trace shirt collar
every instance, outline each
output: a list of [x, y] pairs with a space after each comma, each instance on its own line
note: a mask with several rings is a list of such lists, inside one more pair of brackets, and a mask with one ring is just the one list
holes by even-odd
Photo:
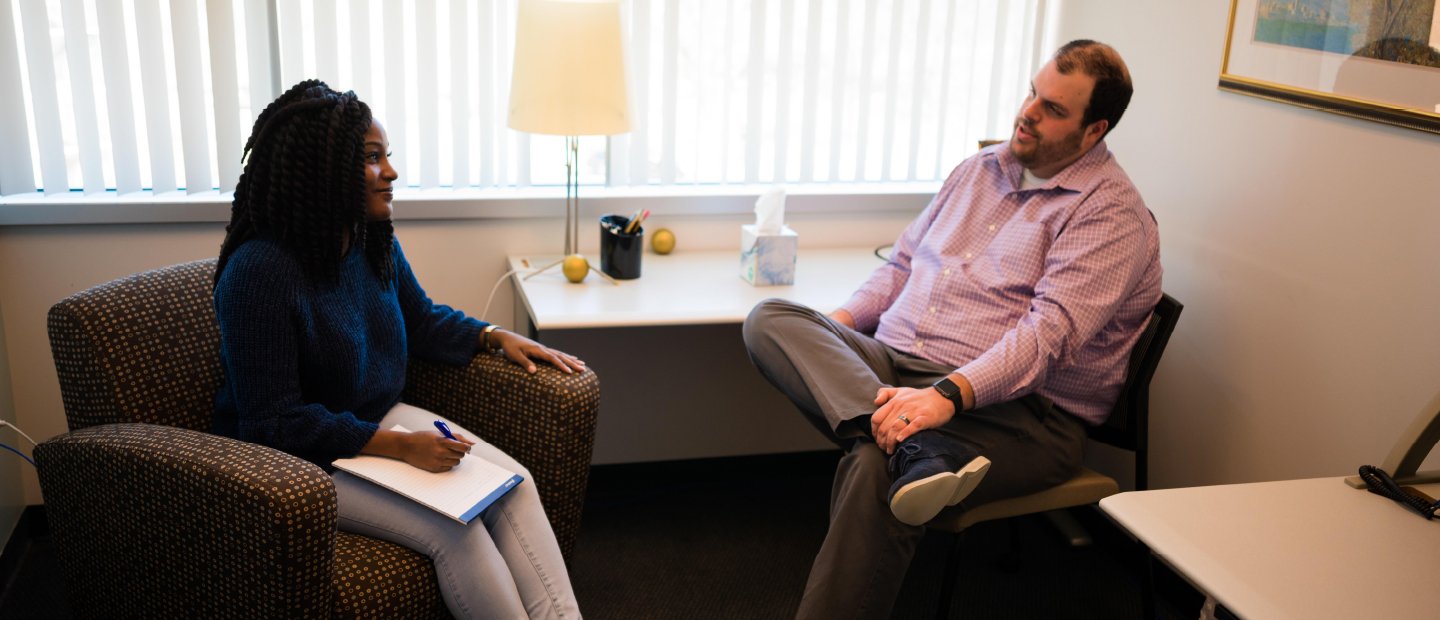
[[[1110, 156], [1106, 142], [1102, 139], [1080, 158], [1054, 175], [1045, 184], [1023, 191], [1038, 191], [1056, 189], [1071, 191], [1081, 191], [1093, 175], [1093, 171]], [[1024, 167], [1011, 153], [1006, 142], [996, 146], [990, 151], [1003, 175], [1010, 182], [1010, 191], [1020, 191]]]

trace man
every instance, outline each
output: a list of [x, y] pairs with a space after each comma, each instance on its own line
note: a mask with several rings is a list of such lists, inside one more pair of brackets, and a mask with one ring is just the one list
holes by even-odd
[[1079, 467], [1087, 423], [1102, 423], [1121, 390], [1128, 355], [1162, 293], [1157, 230], [1153, 216], [1102, 140], [1127, 107], [1132, 90], [1128, 72], [1117, 52], [1105, 45], [1083, 39], [1066, 44], [1034, 77], [1007, 144], [992, 146], [957, 166], [931, 203], [896, 241], [892, 255], [842, 307], [828, 316], [787, 301], [767, 300], [754, 309], [743, 328], [747, 347], [760, 372], [845, 449], [833, 485], [830, 529], [813, 566], [799, 612], [802, 618], [888, 617], [926, 522], [948, 506], [966, 506], [1037, 491], [1067, 480]]

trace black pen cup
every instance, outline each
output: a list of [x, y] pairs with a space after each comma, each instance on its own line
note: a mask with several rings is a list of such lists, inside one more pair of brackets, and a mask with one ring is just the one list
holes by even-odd
[[600, 267], [602, 272], [616, 279], [638, 279], [641, 275], [641, 262], [644, 244], [644, 226], [637, 226], [635, 230], [628, 233], [624, 231], [631, 218], [614, 214], [602, 216], [599, 221], [600, 227]]

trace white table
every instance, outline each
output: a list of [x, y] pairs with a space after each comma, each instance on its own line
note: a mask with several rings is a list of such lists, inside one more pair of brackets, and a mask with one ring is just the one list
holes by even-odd
[[[752, 286], [740, 277], [739, 251], [678, 252], [668, 255], [644, 254], [640, 279], [609, 282], [592, 272], [580, 285], [567, 282], [558, 267], [519, 281], [517, 298], [539, 332], [554, 329], [741, 323], [758, 301], [772, 297], [786, 298], [829, 313], [843, 303], [881, 262], [870, 248], [803, 250], [798, 254], [795, 283], [789, 286]], [[556, 257], [509, 257], [512, 270], [550, 264]]]
[[[793, 286], [754, 287], [740, 277], [739, 251], [678, 251], [670, 255], [644, 254], [640, 278], [612, 284], [592, 272], [581, 284], [567, 283], [558, 267], [529, 278], [516, 275], [516, 320], [529, 323], [516, 327], [549, 345], [580, 356], [600, 375], [601, 403], [593, 463], [605, 464], [779, 453], [834, 448], [754, 369], [743, 346], [741, 324], [757, 302], [772, 297], [790, 299], [827, 312], [841, 305], [881, 262], [871, 248], [829, 249], [800, 249]], [[511, 269], [549, 265], [555, 256], [509, 257]]]
[[[1100, 501], [1100, 508], [1149, 547], [1152, 553], [1242, 619], [1283, 619], [1440, 618], [1440, 521], [1430, 521], [1386, 498], [1347, 486], [1341, 477], [1121, 493]], [[1416, 486], [1433, 497], [1440, 492], [1440, 484]]]

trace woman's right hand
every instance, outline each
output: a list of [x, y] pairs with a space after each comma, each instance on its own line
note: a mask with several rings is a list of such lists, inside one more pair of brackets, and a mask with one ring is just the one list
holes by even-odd
[[451, 440], [436, 432], [430, 431], [404, 432], [382, 429], [377, 432], [361, 451], [362, 453], [382, 455], [402, 460], [415, 467], [431, 472], [445, 472], [456, 466], [474, 443], [463, 435], [456, 433], [456, 440]]

